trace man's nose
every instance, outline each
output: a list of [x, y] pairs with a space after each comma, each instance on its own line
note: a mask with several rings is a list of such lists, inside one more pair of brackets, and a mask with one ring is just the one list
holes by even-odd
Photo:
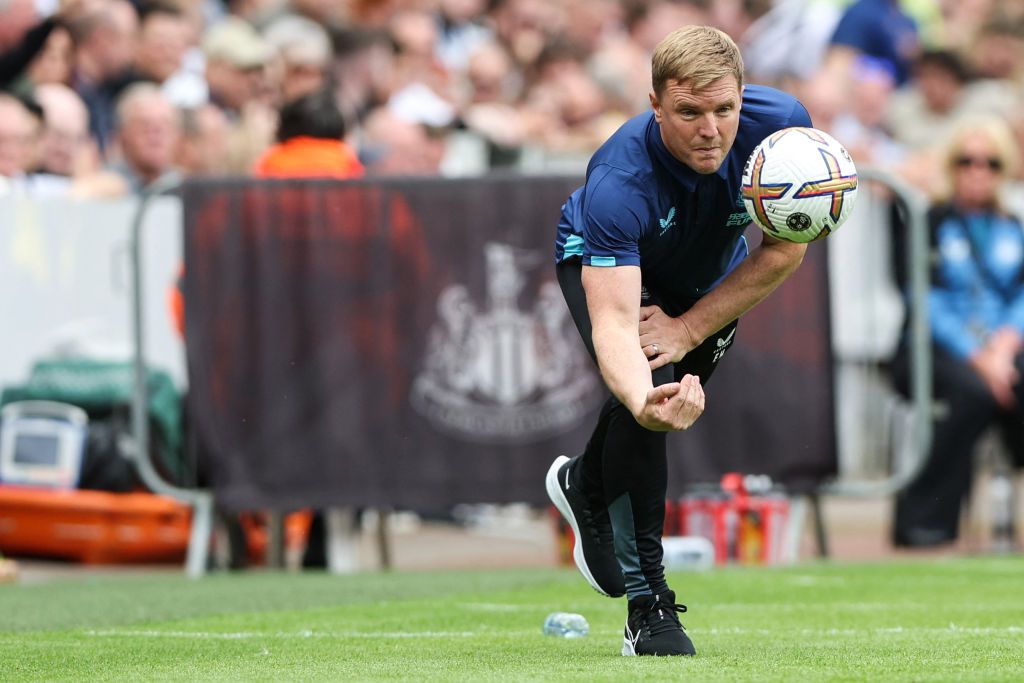
[[718, 131], [717, 121], [715, 117], [714, 113], [708, 113], [699, 119], [698, 132], [699, 135], [706, 138], [713, 138], [717, 137]]

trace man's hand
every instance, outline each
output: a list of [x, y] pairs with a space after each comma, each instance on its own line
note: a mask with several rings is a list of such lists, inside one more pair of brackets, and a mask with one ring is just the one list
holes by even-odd
[[695, 348], [700, 343], [693, 336], [683, 316], [676, 318], [669, 317], [657, 306], [640, 307], [639, 338], [643, 352], [650, 361], [650, 368], [654, 370], [668, 364], [679, 362], [687, 353]]
[[649, 391], [644, 404], [635, 418], [640, 425], [649, 430], [662, 432], [687, 430], [700, 416], [705, 408], [705, 396], [698, 377], [691, 375], [685, 375], [680, 382], [674, 382], [658, 386]]
[[1005, 409], [1012, 409], [1016, 403], [1016, 398], [1013, 388], [1020, 378], [1014, 363], [1014, 356], [998, 346], [989, 345], [982, 348], [969, 358], [970, 365], [985, 383], [998, 405]]

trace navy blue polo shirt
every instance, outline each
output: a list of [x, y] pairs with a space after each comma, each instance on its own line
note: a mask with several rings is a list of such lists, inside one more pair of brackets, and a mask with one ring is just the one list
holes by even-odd
[[765, 86], [748, 85], [744, 91], [736, 141], [717, 172], [703, 176], [674, 158], [665, 146], [652, 111], [633, 118], [612, 135], [590, 159], [585, 184], [574, 192], [564, 204], [556, 238], [556, 262], [578, 255], [586, 266], [639, 265], [644, 284], [664, 304], [674, 303], [672, 309], [685, 309], [721, 281], [748, 254], [743, 232], [751, 221], [744, 208], [740, 190], [743, 167], [754, 147], [770, 134], [787, 127], [812, 125], [806, 109], [793, 96]]

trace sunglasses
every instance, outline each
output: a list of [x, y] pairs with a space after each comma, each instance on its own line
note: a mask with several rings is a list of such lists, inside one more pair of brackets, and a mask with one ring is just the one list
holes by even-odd
[[990, 157], [974, 157], [963, 155], [955, 158], [954, 165], [958, 168], [967, 168], [973, 166], [980, 166], [985, 167], [994, 172], [998, 172], [1002, 170], [1003, 166], [1001, 159]]

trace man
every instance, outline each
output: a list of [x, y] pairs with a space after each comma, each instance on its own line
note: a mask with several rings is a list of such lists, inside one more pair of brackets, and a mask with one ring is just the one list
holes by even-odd
[[24, 192], [26, 182], [26, 174], [34, 163], [39, 126], [37, 121], [24, 101], [5, 92], [0, 92], [0, 196], [12, 192]]
[[230, 125], [224, 112], [212, 104], [207, 103], [194, 108], [183, 109], [181, 113], [181, 137], [177, 154], [177, 165], [185, 176], [217, 175], [227, 175], [229, 168], [229, 144]]
[[31, 177], [31, 189], [34, 196], [60, 196], [68, 194], [76, 181], [96, 172], [99, 161], [95, 142], [90, 138], [88, 112], [81, 98], [67, 86], [54, 83], [47, 83], [35, 87], [34, 96], [43, 109], [44, 122], [35, 172]]
[[255, 168], [256, 178], [326, 178], [345, 179], [362, 177], [364, 169], [355, 152], [344, 142], [345, 122], [331, 91], [321, 90], [303, 96], [283, 106], [280, 112], [277, 134], [277, 143], [268, 148], [257, 161]]
[[110, 171], [120, 177], [129, 193], [138, 194], [157, 181], [166, 178], [180, 176], [175, 166], [181, 130], [181, 115], [156, 85], [151, 83], [141, 82], [129, 86], [118, 101], [116, 110], [117, 116], [116, 138], [121, 154], [121, 159], [110, 166]]
[[230, 172], [242, 174], [249, 173], [257, 157], [272, 143], [276, 121], [276, 86], [271, 67], [275, 57], [274, 48], [250, 25], [238, 17], [228, 17], [209, 30], [203, 38], [203, 50], [206, 59], [205, 78], [208, 85], [208, 101], [221, 109], [227, 117], [230, 125], [228, 167]]
[[134, 6], [124, 0], [112, 0], [92, 7], [67, 23], [76, 49], [73, 62], [75, 66], [71, 84], [88, 108], [91, 134], [96, 140], [102, 153], [106, 156], [115, 124], [115, 103], [135, 58], [136, 36], [138, 28], [138, 17]]
[[742, 167], [754, 146], [780, 128], [811, 125], [805, 109], [795, 98], [770, 88], [743, 85], [743, 64], [735, 43], [726, 34], [707, 26], [687, 26], [671, 33], [656, 47], [652, 62], [652, 111], [631, 119], [596, 152], [589, 164], [586, 183], [565, 202], [556, 240], [557, 277], [576, 324], [612, 395], [603, 407], [596, 428], [581, 457], [555, 459], [546, 478], [548, 494], [575, 531], [574, 560], [592, 587], [611, 597], [629, 596], [623, 655], [691, 655], [696, 653], [676, 614], [684, 611], [665, 581], [661, 546], [667, 483], [666, 432], [688, 429], [704, 411], [704, 386], [734, 335], [737, 318], [772, 292], [801, 262], [806, 246], [765, 237], [748, 257], [743, 233], [750, 221], [740, 200]]
[[266, 28], [264, 36], [280, 57], [283, 68], [283, 74], [281, 78], [281, 96], [283, 103], [287, 104], [324, 88], [327, 82], [327, 74], [333, 55], [330, 37], [324, 27], [304, 17], [292, 15], [286, 15], [277, 19]]
[[143, 5], [140, 13], [138, 39], [134, 63], [134, 75], [137, 80], [142, 80], [163, 84], [182, 69], [186, 53], [189, 47], [189, 38], [190, 28], [188, 20], [183, 11], [174, 5], [157, 2]]

